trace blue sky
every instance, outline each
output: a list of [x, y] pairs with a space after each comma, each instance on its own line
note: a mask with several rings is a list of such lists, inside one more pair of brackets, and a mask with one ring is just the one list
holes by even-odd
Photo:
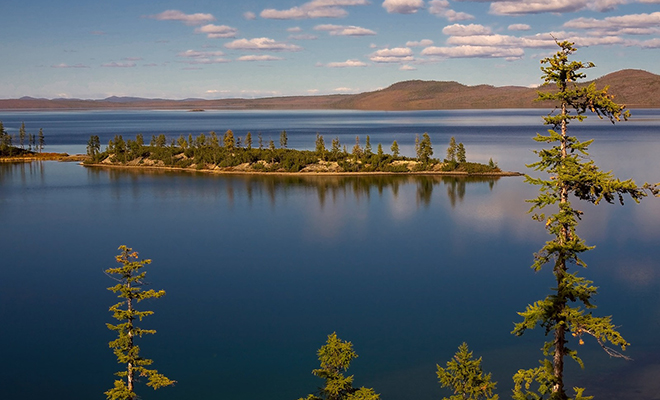
[[78, 1], [4, 0], [1, 6], [0, 41], [0, 98], [33, 97], [103, 98], [114, 95], [159, 98], [197, 98], [260, 97], [364, 92], [384, 88], [396, 82], [413, 79], [455, 81], [470, 85], [482, 84], [532, 86], [540, 83], [539, 60], [555, 51], [553, 36], [577, 42], [577, 59], [596, 62], [596, 68], [587, 72], [591, 79], [625, 68], [643, 69], [660, 75], [660, 0], [524, 0], [502, 1], [403, 0], [335, 0], [147, 1]]

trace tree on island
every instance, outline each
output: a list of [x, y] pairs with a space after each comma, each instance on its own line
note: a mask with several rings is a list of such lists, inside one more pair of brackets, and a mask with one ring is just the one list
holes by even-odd
[[280, 141], [280, 147], [283, 148], [287, 148], [288, 139], [287, 134], [285, 130], [283, 130], [280, 134], [279, 143]]
[[41, 153], [44, 147], [45, 143], [45, 139], [43, 131], [43, 127], [39, 129], [38, 138], [38, 148], [40, 153]]
[[19, 129], [19, 144], [22, 150], [23, 148], [24, 150], [24, 145], [26, 137], [26, 133], [25, 124], [23, 121]]
[[497, 382], [491, 382], [491, 373], [485, 374], [481, 367], [482, 358], [474, 359], [472, 351], [470, 352], [466, 343], [462, 343], [453, 358], [446, 363], [445, 369], [437, 365], [437, 376], [443, 388], [450, 388], [454, 394], [449, 397], [443, 397], [443, 400], [499, 400], [498, 394], [493, 395]]
[[91, 157], [93, 161], [97, 161], [97, 157], [100, 151], [100, 147], [101, 147], [99, 136], [95, 135], [91, 135], [89, 140], [87, 144], [87, 155]]
[[323, 160], [325, 160], [326, 149], [324, 140], [323, 136], [318, 133], [316, 135], [315, 147], [315, 151], [318, 157], [319, 157]]
[[[569, 398], [565, 391], [564, 378], [564, 359], [568, 356], [583, 366], [576, 350], [569, 346], [569, 336], [577, 336], [579, 345], [584, 343], [583, 336], [590, 335], [610, 356], [623, 357], [622, 353], [608, 346], [608, 342], [624, 351], [628, 344], [613, 324], [610, 317], [597, 317], [592, 315], [592, 298], [597, 292], [591, 281], [578, 276], [577, 270], [568, 269], [570, 265], [587, 267], [579, 255], [594, 248], [577, 235], [576, 228], [583, 213], [572, 205], [571, 201], [576, 198], [596, 205], [603, 200], [612, 204], [616, 198], [623, 205], [623, 196], [627, 195], [637, 202], [649, 193], [658, 194], [655, 186], [646, 184], [640, 188], [631, 180], [621, 181], [608, 172], [601, 171], [589, 157], [587, 150], [592, 140], [582, 142], [576, 137], [568, 135], [568, 126], [573, 121], [583, 121], [587, 110], [614, 123], [629, 116], [624, 106], [615, 103], [606, 88], [598, 91], [593, 83], [587, 86], [578, 86], [576, 82], [585, 77], [582, 69], [594, 67], [592, 63], [568, 60], [577, 49], [569, 41], [556, 42], [561, 49], [552, 56], [542, 60], [543, 79], [546, 84], [555, 84], [557, 91], [540, 92], [538, 99], [555, 101], [557, 113], [553, 112], [544, 118], [544, 123], [553, 127], [545, 135], [537, 134], [535, 141], [542, 143], [554, 143], [553, 147], [537, 151], [540, 160], [528, 166], [551, 175], [546, 179], [527, 176], [525, 182], [539, 186], [539, 197], [527, 201], [532, 204], [531, 213], [552, 206], [556, 207], [555, 213], [548, 216], [541, 213], [534, 214], [532, 218], [545, 224], [545, 228], [552, 237], [535, 255], [534, 270], [539, 271], [546, 264], [552, 265], [555, 285], [551, 294], [531, 305], [521, 314], [523, 321], [515, 325], [514, 334], [521, 335], [539, 325], [550, 336], [543, 349], [544, 358], [537, 368], [518, 371], [514, 377], [514, 400], [539, 399], [564, 400]], [[591, 398], [583, 395], [584, 388], [575, 388], [574, 400]]]
[[464, 146], [462, 142], [460, 142], [457, 147], [456, 150], [456, 161], [459, 163], [464, 163], [467, 161], [466, 158], [466, 151]]
[[153, 311], [139, 311], [134, 307], [142, 300], [161, 297], [165, 295], [165, 290], [154, 291], [153, 289], [146, 291], [142, 290], [146, 273], [140, 270], [152, 261], [148, 259], [138, 260], [138, 253], [123, 245], [119, 247], [120, 253], [114, 258], [121, 266], [105, 270], [106, 274], [119, 283], [107, 289], [117, 294], [121, 301], [109, 308], [114, 318], [121, 322], [116, 325], [106, 324], [109, 329], [117, 332], [118, 338], [109, 343], [119, 363], [126, 365], [126, 370], [115, 373], [120, 379], [115, 380], [113, 388], [105, 392], [108, 400], [134, 400], [139, 398], [133, 389], [141, 376], [148, 379], [147, 386], [157, 389], [161, 387], [172, 385], [176, 382], [162, 375], [156, 370], [146, 368], [152, 364], [153, 360], [144, 358], [139, 354], [140, 348], [134, 342], [137, 337], [141, 337], [145, 334], [155, 334], [157, 331], [138, 328], [134, 323], [136, 319], [140, 321], [145, 317], [153, 314]]
[[252, 148], [252, 136], [251, 132], [247, 132], [245, 139], [245, 147], [249, 150], [253, 149]]
[[374, 389], [365, 387], [357, 388], [353, 388], [353, 376], [346, 377], [344, 374], [348, 369], [353, 359], [358, 357], [354, 350], [351, 342], [343, 341], [337, 337], [336, 333], [331, 333], [328, 337], [326, 344], [319, 349], [317, 353], [320, 364], [320, 368], [312, 371], [312, 374], [324, 380], [324, 386], [320, 388], [318, 392], [319, 396], [312, 394], [298, 400], [380, 400], [380, 395], [375, 393]]
[[399, 157], [399, 146], [396, 140], [394, 140], [391, 146], [390, 150], [392, 151], [392, 155], [396, 158]]

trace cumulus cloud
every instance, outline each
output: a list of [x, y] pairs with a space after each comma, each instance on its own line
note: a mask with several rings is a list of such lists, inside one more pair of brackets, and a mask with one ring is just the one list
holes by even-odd
[[215, 17], [211, 14], [198, 13], [192, 14], [186, 14], [178, 10], [167, 10], [161, 13], [147, 16], [149, 18], [159, 20], [166, 20], [179, 21], [184, 23], [187, 25], [200, 25], [204, 23], [214, 21]]
[[348, 92], [355, 92], [356, 90], [351, 88], [345, 87], [339, 87], [334, 89], [335, 92], [347, 93]]
[[431, 46], [435, 43], [432, 40], [428, 39], [423, 39], [419, 41], [408, 41], [406, 44], [407, 47], [426, 47]]
[[422, 55], [435, 56], [445, 58], [521, 58], [524, 54], [524, 50], [521, 48], [506, 48], [490, 46], [479, 46], [463, 45], [465, 46], [447, 47], [428, 47], [422, 51]]
[[587, 7], [589, 0], [522, 0], [520, 1], [511, 1], [493, 2], [490, 6], [490, 13], [498, 15], [519, 15], [545, 13], [554, 13], [573, 12], [581, 10]]
[[535, 48], [554, 48], [556, 44], [553, 38], [549, 35], [537, 36], [522, 38], [505, 35], [494, 34], [492, 35], [463, 36], [455, 36], [451, 37], [447, 40], [447, 44], [461, 46], [465, 45], [474, 46], [485, 46]]
[[195, 33], [202, 33], [207, 34], [207, 38], [231, 38], [235, 37], [238, 32], [236, 28], [224, 25], [207, 24], [207, 25], [202, 26], [195, 29]]
[[344, 62], [332, 62], [327, 64], [326, 66], [330, 68], [344, 68], [361, 67], [365, 67], [368, 65], [367, 64], [361, 61], [357, 60], [348, 60]]
[[418, 69], [412, 66], [406, 65], [402, 65], [399, 69], [403, 71], [413, 71]]
[[659, 37], [654, 39], [648, 40], [647, 41], [643, 41], [639, 43], [640, 47], [645, 48], [656, 49], [660, 48], [660, 41]]
[[277, 51], [299, 51], [303, 49], [299, 46], [282, 42], [278, 42], [272, 39], [263, 37], [264, 38], [244, 39], [239, 39], [229, 43], [225, 44], [225, 47], [234, 50], [254, 50]]
[[531, 26], [527, 24], [513, 24], [508, 26], [508, 30], [513, 31], [526, 31], [531, 30]]
[[414, 61], [413, 53], [411, 49], [407, 47], [401, 47], [397, 48], [387, 49], [382, 49], [372, 53], [369, 57], [371, 61], [379, 63], [398, 63]]
[[347, 11], [340, 7], [365, 5], [369, 4], [368, 0], [315, 0], [286, 10], [264, 9], [260, 14], [261, 18], [272, 19], [283, 19], [281, 20], [296, 19], [327, 18], [340, 18], [349, 15]]
[[429, 3], [429, 13], [430, 13], [439, 17], [443, 17], [452, 22], [466, 20], [470, 20], [475, 18], [473, 15], [462, 12], [457, 12], [449, 8], [449, 2], [446, 0], [431, 0]]
[[256, 14], [253, 12], [248, 12], [250, 11], [243, 13], [243, 18], [247, 20], [255, 20], [256, 18]]
[[269, 55], [249, 55], [245, 56], [238, 57], [238, 61], [276, 61], [283, 60], [283, 58]]
[[376, 35], [376, 32], [372, 30], [356, 26], [347, 26], [328, 24], [318, 25], [313, 30], [322, 31], [327, 31], [330, 35], [337, 36], [365, 36]]
[[482, 25], [476, 24], [463, 25], [459, 24], [454, 24], [445, 27], [442, 31], [444, 35], [457, 36], [464, 36], [483, 35], [487, 35], [492, 33], [491, 29]]
[[105, 63], [101, 65], [102, 67], [117, 68], [131, 68], [136, 66], [137, 65], [133, 62], [117, 63], [119, 62], [111, 62], [109, 63]]
[[51, 65], [51, 68], [89, 68], [91, 67], [81, 64], [69, 65], [65, 63], [59, 63], [61, 64]]
[[386, 9], [388, 13], [410, 14], [415, 13], [420, 9], [424, 8], [424, 0], [386, 0], [382, 3], [382, 7]]
[[302, 28], [298, 27], [290, 27], [292, 28], [287, 28], [287, 32], [294, 33], [302, 32]]

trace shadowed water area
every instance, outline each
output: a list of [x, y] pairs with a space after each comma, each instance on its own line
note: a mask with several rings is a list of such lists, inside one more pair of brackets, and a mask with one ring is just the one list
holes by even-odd
[[[501, 398], [508, 398], [515, 370], [537, 366], [544, 335], [538, 328], [517, 339], [509, 333], [527, 304], [544, 297], [553, 283], [550, 271], [532, 272], [533, 255], [548, 238], [541, 224], [531, 220], [525, 199], [535, 197], [536, 189], [524, 183], [522, 177], [464, 179], [438, 176], [222, 176], [194, 173], [85, 168], [71, 163], [46, 162], [26, 164], [0, 164], [0, 273], [0, 341], [0, 398], [42, 399], [46, 398], [101, 399], [120, 368], [106, 343], [115, 337], [104, 325], [112, 320], [107, 308], [117, 300], [106, 288], [115, 283], [102, 272], [113, 265], [117, 247], [124, 243], [154, 261], [147, 269], [150, 288], [167, 290], [167, 296], [139, 305], [156, 313], [141, 324], [159, 332], [139, 341], [144, 356], [155, 360], [154, 367], [179, 383], [173, 388], [138, 390], [142, 399], [254, 399], [293, 400], [314, 391], [322, 382], [310, 372], [319, 365], [315, 354], [330, 332], [352, 342], [359, 356], [349, 371], [358, 386], [373, 387], [385, 400], [434, 399], [447, 395], [436, 381], [436, 364], [444, 365], [464, 340], [483, 360], [484, 369], [493, 372]], [[640, 204], [585, 206], [579, 234], [597, 248], [584, 257], [590, 267], [580, 273], [599, 285], [596, 315], [611, 315], [631, 346], [626, 352], [634, 361], [611, 360], [591, 339], [579, 349], [587, 366], [584, 372], [570, 362], [567, 386], [583, 386], [598, 399], [653, 399], [658, 394], [660, 306], [660, 201], [648, 198]], [[412, 147], [414, 135], [428, 130], [427, 119], [446, 121], [430, 133], [437, 156], [442, 157], [449, 135], [466, 144], [469, 159], [494, 157], [504, 169], [525, 171], [524, 163], [534, 161], [532, 135], [544, 127], [529, 126], [533, 114], [528, 111], [508, 127], [499, 123], [499, 111], [480, 117], [475, 113], [392, 113], [393, 122], [377, 112], [359, 134], [369, 133], [373, 144], [394, 140]], [[587, 124], [583, 133], [597, 139], [592, 151], [597, 163], [623, 177], [660, 182], [660, 165], [651, 155], [660, 151], [658, 111], [641, 111], [638, 120], [613, 128], [606, 124]], [[315, 131], [290, 134], [290, 147], [313, 147]], [[327, 118], [318, 122], [329, 135], [356, 136]], [[82, 129], [71, 141], [51, 136], [52, 145], [85, 148]], [[282, 128], [298, 132], [296, 115], [306, 122], [310, 115], [292, 113]], [[10, 119], [30, 121], [27, 114], [0, 114], [6, 127]], [[49, 139], [45, 120], [63, 118], [58, 113], [37, 114]], [[148, 112], [155, 132], [163, 123]], [[246, 113], [241, 123], [249, 130], [251, 114]], [[192, 132], [223, 129], [205, 125]], [[67, 117], [73, 127], [77, 121], [74, 112]], [[485, 134], [495, 126], [500, 135]]]

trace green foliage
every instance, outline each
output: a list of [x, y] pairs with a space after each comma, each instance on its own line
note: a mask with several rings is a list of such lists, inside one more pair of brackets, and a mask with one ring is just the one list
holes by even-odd
[[322, 158], [320, 159], [325, 159], [325, 156], [327, 151], [325, 147], [325, 144], [323, 136], [318, 133], [316, 135], [315, 147], [315, 151], [318, 157]]
[[464, 146], [462, 142], [458, 144], [456, 151], [456, 158], [459, 163], [465, 163], [466, 161], [466, 151]]
[[24, 150], [24, 144], [26, 136], [26, 133], [25, 124], [23, 121], [19, 129], [19, 144], [22, 150], [23, 148]]
[[138, 253], [123, 245], [119, 247], [120, 253], [114, 258], [121, 266], [105, 270], [106, 274], [116, 280], [119, 283], [107, 289], [117, 294], [121, 301], [110, 307], [113, 317], [121, 322], [115, 325], [106, 324], [110, 330], [117, 332], [118, 338], [108, 343], [119, 363], [126, 365], [126, 370], [115, 373], [120, 379], [115, 380], [114, 387], [105, 392], [108, 400], [133, 400], [137, 398], [134, 387], [140, 377], [148, 378], [147, 385], [155, 389], [166, 386], [176, 383], [155, 370], [146, 368], [154, 362], [139, 355], [141, 349], [134, 343], [135, 339], [146, 334], [155, 334], [155, 330], [142, 329], [133, 323], [137, 320], [141, 321], [145, 316], [153, 315], [153, 311], [139, 311], [134, 307], [143, 300], [162, 297], [166, 293], [162, 290], [156, 291], [152, 289], [146, 291], [142, 289], [146, 272], [140, 270], [152, 262], [148, 259], [138, 260]]
[[496, 382], [491, 382], [491, 374], [484, 374], [481, 366], [482, 358], [477, 359], [473, 359], [473, 353], [469, 351], [467, 343], [462, 343], [453, 358], [446, 365], [446, 369], [437, 365], [437, 376], [443, 388], [448, 387], [455, 393], [451, 396], [442, 400], [496, 400], [500, 397], [492, 393], [496, 386]]
[[100, 140], [98, 136], [99, 135], [91, 135], [89, 141], [88, 139], [87, 148], [87, 155], [91, 157], [92, 161], [92, 162], [96, 162], [100, 151]]
[[252, 135], [249, 131], [246, 135], [245, 140], [245, 145], [246, 149], [251, 150], [252, 148]]
[[[578, 343], [583, 345], [582, 335], [592, 335], [610, 356], [624, 357], [620, 352], [607, 346], [607, 342], [624, 350], [628, 345], [611, 321], [611, 317], [595, 317], [590, 310], [596, 308], [591, 299], [596, 293], [596, 286], [568, 268], [572, 265], [587, 267], [580, 254], [594, 248], [577, 235], [576, 228], [583, 212], [572, 206], [571, 197], [597, 204], [604, 200], [611, 203], [616, 199], [623, 205], [623, 196], [627, 195], [637, 202], [649, 193], [658, 194], [653, 185], [638, 186], [631, 180], [621, 181], [608, 172], [601, 171], [589, 157], [588, 148], [592, 141], [581, 142], [577, 137], [567, 135], [570, 122], [585, 120], [585, 111], [591, 111], [599, 116], [608, 118], [612, 123], [629, 117], [629, 113], [607, 93], [607, 89], [597, 90], [593, 84], [582, 88], [575, 83], [586, 75], [580, 70], [593, 67], [592, 63], [569, 61], [569, 56], [576, 51], [571, 42], [556, 42], [561, 49], [553, 56], [542, 60], [543, 81], [556, 84], [557, 91], [539, 93], [539, 99], [556, 101], [558, 112], [544, 117], [545, 124], [554, 127], [545, 135], [537, 134], [535, 141], [542, 143], [555, 143], [552, 147], [535, 152], [541, 160], [528, 167], [549, 174], [548, 179], [526, 176], [526, 182], [539, 186], [539, 197], [527, 201], [532, 204], [530, 212], [537, 212], [549, 206], [556, 206], [555, 214], [533, 214], [534, 219], [545, 223], [545, 228], [552, 237], [536, 255], [532, 268], [537, 271], [547, 264], [552, 265], [556, 286], [551, 294], [527, 307], [526, 311], [519, 313], [524, 319], [515, 325], [514, 334], [521, 335], [527, 330], [539, 326], [552, 336], [545, 344], [541, 366], [530, 370], [520, 370], [515, 376], [514, 399], [569, 399], [564, 389], [564, 359], [567, 355], [583, 367], [582, 361], [575, 350], [569, 347], [569, 334], [579, 339]], [[575, 399], [585, 399], [582, 388], [575, 388]]]
[[452, 136], [450, 139], [449, 145], [446, 151], [447, 155], [445, 162], [457, 161], [457, 151], [458, 147], [456, 143], [455, 137]]
[[399, 146], [396, 140], [394, 140], [391, 146], [392, 155], [396, 158], [399, 157]]
[[224, 134], [223, 139], [224, 148], [230, 151], [234, 149], [235, 145], [235, 141], [233, 131], [229, 130]]
[[426, 164], [430, 161], [433, 154], [432, 144], [428, 133], [424, 133], [422, 136], [422, 140], [417, 143], [416, 147], [418, 151], [417, 152], [418, 160], [424, 164]]
[[374, 389], [362, 387], [358, 389], [353, 387], [353, 376], [345, 376], [344, 374], [348, 369], [352, 361], [358, 357], [354, 350], [351, 342], [343, 341], [337, 337], [336, 333], [332, 333], [328, 338], [326, 344], [317, 351], [317, 355], [320, 362], [320, 368], [312, 371], [312, 374], [324, 380], [325, 385], [319, 389], [319, 396], [311, 394], [304, 398], [298, 400], [380, 400], [380, 395], [375, 393]]

